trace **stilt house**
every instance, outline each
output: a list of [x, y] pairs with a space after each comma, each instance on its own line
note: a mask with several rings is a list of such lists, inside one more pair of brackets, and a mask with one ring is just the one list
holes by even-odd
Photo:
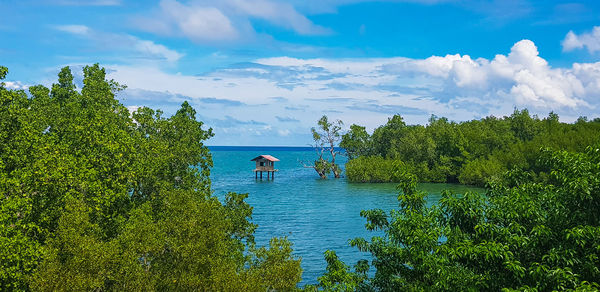
[[267, 179], [269, 179], [269, 174], [274, 180], [274, 173], [279, 170], [274, 168], [274, 162], [279, 161], [281, 161], [280, 160], [270, 155], [261, 155], [251, 160], [256, 162], [256, 167], [254, 170], [255, 174], [255, 178], [258, 178], [258, 174], [260, 173], [260, 177], [262, 180], [262, 174], [263, 172], [267, 172]]

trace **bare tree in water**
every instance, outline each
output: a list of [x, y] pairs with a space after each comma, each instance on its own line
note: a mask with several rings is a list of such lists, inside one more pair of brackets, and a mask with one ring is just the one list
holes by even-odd
[[[333, 122], [329, 122], [328, 118], [325, 114], [318, 122], [318, 128], [313, 127], [311, 130], [313, 137], [313, 147], [317, 153], [318, 157], [311, 166], [303, 163], [304, 167], [316, 169], [315, 170], [321, 178], [325, 179], [330, 172], [333, 172], [335, 178], [339, 178], [341, 175], [341, 169], [335, 161], [337, 153], [339, 154], [335, 147], [341, 140], [341, 134], [343, 123], [340, 119]], [[324, 154], [327, 150], [329, 152], [331, 159], [330, 161], [324, 158]]]

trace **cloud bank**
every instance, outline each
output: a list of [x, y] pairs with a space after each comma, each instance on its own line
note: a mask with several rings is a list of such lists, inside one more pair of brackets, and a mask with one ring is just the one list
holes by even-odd
[[531, 40], [522, 40], [515, 44], [508, 55], [497, 55], [492, 61], [482, 58], [474, 60], [467, 55], [448, 55], [444, 57], [435, 56], [422, 60], [412, 60], [398, 64], [389, 65], [387, 71], [397, 74], [404, 74], [408, 72], [414, 72], [445, 81], [441, 93], [450, 94], [455, 98], [461, 96], [478, 98], [488, 101], [502, 100], [511, 101], [516, 105], [544, 109], [567, 108], [574, 109], [591, 107], [589, 102], [599, 93], [593, 83], [590, 83], [590, 74], [595, 74], [594, 70], [599, 64], [590, 64], [586, 67], [575, 63], [572, 68], [567, 69], [553, 68], [548, 65], [547, 61], [540, 57], [537, 48]]
[[[124, 102], [129, 106], [169, 103], [175, 108], [182, 100], [189, 100], [209, 126], [213, 126], [217, 135], [214, 143], [219, 144], [219, 136], [237, 137], [232, 144], [276, 144], [284, 138], [289, 145], [303, 145], [311, 139], [305, 133], [321, 115], [326, 114], [333, 118], [364, 125], [371, 129], [382, 124], [393, 114], [402, 114], [409, 123], [425, 123], [431, 114], [448, 117], [453, 120], [466, 120], [491, 115], [501, 116], [510, 114], [515, 107], [529, 108], [531, 112], [544, 116], [553, 111], [559, 114], [563, 120], [570, 121], [581, 115], [595, 115], [600, 102], [600, 63], [575, 63], [566, 68], [554, 68], [540, 55], [533, 41], [523, 40], [514, 44], [507, 54], [498, 54], [492, 59], [474, 59], [467, 55], [434, 56], [424, 59], [398, 58], [354, 59], [304, 59], [281, 57], [257, 59], [251, 62], [239, 63], [198, 75], [171, 74], [154, 67], [142, 67], [123, 65], [110, 66], [110, 77], [129, 85], [128, 93], [138, 90], [137, 96], [125, 97]], [[247, 135], [248, 141], [239, 140]]]

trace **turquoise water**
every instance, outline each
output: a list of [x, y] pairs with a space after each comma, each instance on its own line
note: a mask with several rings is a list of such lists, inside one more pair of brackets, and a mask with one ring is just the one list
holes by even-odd
[[[368, 253], [362, 253], [348, 245], [348, 240], [357, 237], [371, 238], [375, 233], [366, 231], [364, 227], [365, 221], [359, 214], [361, 210], [379, 208], [387, 211], [398, 208], [396, 184], [361, 184], [349, 183], [345, 178], [321, 180], [313, 169], [303, 168], [301, 161], [308, 163], [315, 158], [315, 152], [310, 148], [262, 147], [210, 147], [213, 156], [214, 166], [211, 173], [212, 185], [215, 195], [222, 199], [227, 192], [249, 193], [247, 201], [254, 208], [252, 221], [258, 225], [255, 235], [257, 245], [267, 245], [271, 237], [287, 236], [293, 243], [294, 253], [302, 258], [303, 278], [301, 285], [315, 283], [318, 277], [324, 273], [326, 264], [322, 254], [329, 249], [335, 250], [340, 258], [352, 267], [360, 259], [369, 259]], [[251, 159], [262, 154], [270, 154], [281, 160], [275, 163], [276, 172], [274, 180], [266, 180], [266, 172], [261, 180], [256, 180], [252, 171], [256, 165]], [[428, 203], [432, 204], [438, 201], [442, 190], [447, 189], [460, 193], [469, 190], [482, 190], [467, 186], [451, 184], [421, 184], [420, 188], [429, 192]], [[345, 157], [338, 157], [339, 164], [344, 165]]]

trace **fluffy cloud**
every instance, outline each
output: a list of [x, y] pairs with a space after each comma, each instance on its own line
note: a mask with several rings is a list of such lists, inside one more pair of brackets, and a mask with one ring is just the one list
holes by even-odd
[[[154, 67], [140, 67], [120, 65], [110, 66], [110, 77], [128, 85], [124, 100], [127, 105], [149, 105], [166, 109], [167, 114], [173, 113], [183, 100], [189, 100], [197, 109], [203, 120], [217, 132], [217, 144], [260, 144], [266, 138], [271, 145], [302, 145], [311, 138], [303, 136], [321, 115], [326, 114], [331, 118], [364, 125], [371, 129], [384, 123], [392, 114], [400, 114], [410, 123], [426, 123], [431, 114], [447, 117], [452, 120], [466, 120], [491, 115], [501, 116], [510, 114], [514, 107], [528, 107], [531, 112], [545, 116], [550, 110], [558, 113], [563, 120], [570, 121], [581, 115], [596, 115], [600, 100], [600, 63], [576, 63], [566, 68], [554, 68], [540, 56], [535, 44], [527, 39], [513, 45], [508, 54], [498, 54], [492, 59], [474, 59], [467, 55], [433, 56], [425, 59], [393, 58], [351, 59], [303, 59], [284, 57], [258, 59], [248, 63], [236, 64], [198, 75], [170, 74]], [[277, 140], [278, 135], [267, 136], [270, 132], [282, 135], [288, 132], [286, 140]], [[245, 133], [253, 133], [251, 140], [244, 140]]]
[[134, 22], [139, 29], [162, 35], [185, 37], [199, 43], [229, 42], [237, 40], [254, 38], [256, 34], [251, 23], [252, 18], [266, 21], [277, 26], [292, 30], [303, 35], [325, 34], [331, 32], [327, 29], [314, 24], [305, 16], [301, 14], [289, 3], [269, 0], [234, 0], [212, 1], [197, 0], [184, 3], [174, 0], [161, 0], [158, 10], [150, 16], [137, 17]]
[[[230, 40], [238, 37], [238, 32], [233, 26], [229, 18], [223, 14], [220, 10], [214, 7], [200, 6], [187, 6], [174, 0], [164, 0], [160, 2], [160, 6], [163, 13], [163, 18], [156, 20], [158, 23], [151, 25], [149, 28], [159, 27], [161, 33], [172, 34], [178, 32], [194, 40], [199, 41]], [[163, 27], [158, 26], [163, 25]]]
[[508, 55], [497, 55], [491, 61], [483, 58], [474, 60], [467, 55], [448, 55], [444, 57], [435, 56], [422, 60], [411, 60], [387, 66], [387, 70], [396, 74], [419, 73], [429, 77], [441, 79], [443, 85], [440, 91], [454, 95], [454, 97], [467, 96], [496, 99], [508, 99], [516, 105], [544, 109], [557, 109], [565, 106], [572, 109], [591, 106], [586, 99], [595, 102], [593, 85], [594, 79], [584, 78], [599, 65], [589, 63], [585, 70], [577, 63], [570, 69], [554, 68], [550, 67], [545, 59], [541, 58], [535, 44], [528, 40], [522, 40], [515, 44]]
[[55, 27], [57, 30], [91, 40], [93, 43], [102, 44], [96, 47], [100, 49], [106, 46], [106, 44], [110, 44], [112, 49], [124, 51], [128, 51], [136, 57], [142, 57], [147, 59], [162, 60], [169, 62], [176, 62], [184, 55], [174, 50], [172, 50], [163, 45], [155, 43], [152, 41], [139, 39], [137, 37], [126, 34], [122, 34], [108, 33], [94, 30], [84, 25], [61, 25]]
[[577, 49], [582, 49], [585, 47], [590, 53], [594, 53], [600, 51], [600, 26], [595, 26], [591, 32], [583, 33], [579, 35], [575, 34], [573, 31], [569, 31], [562, 42], [563, 50], [566, 51], [571, 51]]

